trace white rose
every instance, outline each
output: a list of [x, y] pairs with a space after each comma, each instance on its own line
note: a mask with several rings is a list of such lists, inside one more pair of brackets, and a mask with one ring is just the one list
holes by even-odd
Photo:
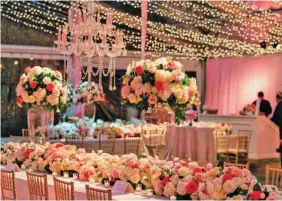
[[131, 175], [131, 177], [129, 179], [132, 183], [137, 184], [141, 179], [139, 174], [138, 173], [136, 174]]
[[179, 180], [179, 179], [178, 175], [172, 175], [170, 178], [170, 180], [174, 185], [178, 185], [177, 184]]
[[150, 73], [154, 74], [152, 73], [155, 73], [156, 69], [156, 67], [155, 63], [151, 62], [147, 62], [146, 65], [147, 63], [147, 69]]

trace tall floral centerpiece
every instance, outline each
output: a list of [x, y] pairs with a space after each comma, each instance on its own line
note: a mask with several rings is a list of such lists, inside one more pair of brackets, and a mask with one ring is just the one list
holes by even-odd
[[185, 119], [184, 111], [190, 108], [195, 104], [200, 104], [196, 84], [196, 80], [193, 78], [188, 78], [184, 71], [181, 62], [173, 61], [171, 57], [163, 57], [154, 61], [148, 60], [142, 60], [133, 65], [128, 67], [126, 74], [123, 78], [123, 86], [121, 92], [123, 100], [123, 104], [134, 108], [143, 110], [141, 117], [142, 136], [145, 149], [148, 155], [161, 158], [162, 159], [167, 159], [170, 155], [174, 132], [174, 121], [179, 122]]
[[46, 142], [46, 138], [50, 127], [53, 125], [54, 117], [54, 111], [58, 112], [61, 108], [65, 106], [67, 101], [67, 88], [63, 86], [61, 73], [46, 67], [35, 66], [34, 68], [26, 67], [21, 77], [16, 89], [17, 99], [16, 101], [19, 107], [29, 107], [27, 114], [28, 120], [28, 127], [30, 139], [33, 142], [41, 143], [42, 144]]
[[95, 120], [96, 112], [96, 104], [101, 103], [105, 101], [105, 95], [103, 92], [96, 83], [92, 82], [89, 85], [89, 83], [85, 81], [86, 82], [81, 83], [78, 89], [75, 89], [71, 87], [69, 87], [68, 92], [68, 101], [67, 99], [68, 104], [73, 104], [75, 105], [82, 104], [81, 111], [81, 116], [87, 116], [93, 119], [93, 121]]

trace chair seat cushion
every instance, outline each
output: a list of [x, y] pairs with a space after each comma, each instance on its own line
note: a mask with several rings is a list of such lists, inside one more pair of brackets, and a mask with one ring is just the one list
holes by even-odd
[[241, 153], [247, 153], [247, 150], [243, 149], [238, 149], [240, 150], [234, 149], [228, 149], [228, 153], [234, 153], [232, 154]]

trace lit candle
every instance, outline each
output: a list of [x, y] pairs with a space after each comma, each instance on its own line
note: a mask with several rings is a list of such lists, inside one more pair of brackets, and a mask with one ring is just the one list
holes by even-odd
[[140, 184], [138, 184], [136, 188], [136, 189], [137, 192], [141, 192], [142, 190], [142, 188]]
[[78, 174], [77, 173], [73, 173], [73, 178], [74, 180], [78, 179]]
[[176, 200], [176, 196], [175, 195], [171, 195], [170, 198], [170, 200]]
[[95, 183], [95, 181], [93, 177], [90, 177], [89, 180], [90, 183]]
[[146, 195], [148, 196], [152, 196], [153, 195], [152, 190], [153, 189], [147, 189]]
[[69, 26], [72, 26], [72, 11], [70, 8], [68, 11], [68, 22]]
[[28, 172], [33, 172], [33, 170], [34, 169], [30, 168], [29, 167]]
[[22, 171], [23, 170], [25, 169], [25, 165], [23, 163], [21, 166]]
[[69, 176], [68, 172], [64, 172], [63, 177], [65, 178], [69, 178]]
[[107, 179], [104, 183], [104, 185], [107, 189], [110, 185], [108, 180]]
[[53, 176], [57, 176], [57, 172], [53, 172], [52, 174]]

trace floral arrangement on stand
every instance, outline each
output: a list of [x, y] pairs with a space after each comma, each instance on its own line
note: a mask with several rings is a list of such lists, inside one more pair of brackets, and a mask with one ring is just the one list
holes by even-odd
[[124, 136], [124, 134], [123, 129], [117, 126], [113, 125], [106, 125], [108, 126], [104, 126], [97, 128], [96, 127], [93, 133], [93, 137], [95, 138], [100, 134], [109, 134], [107, 135], [112, 136], [114, 137], [115, 135], [115, 138], [123, 138]]
[[249, 104], [245, 106], [242, 111], [239, 112], [241, 116], [242, 115], [248, 115], [249, 116], [250, 115], [254, 115], [255, 111], [255, 105], [253, 104]]
[[35, 106], [42, 106], [50, 109], [54, 109], [54, 111], [58, 111], [66, 105], [67, 99], [67, 87], [63, 86], [62, 79], [62, 75], [59, 71], [55, 71], [47, 67], [36, 66], [32, 68], [27, 66], [24, 71], [16, 88], [16, 94], [17, 96], [16, 101], [19, 107], [26, 106], [30, 107], [34, 105]]
[[122, 104], [138, 109], [146, 110], [151, 107], [159, 105], [168, 106], [175, 111], [176, 121], [185, 120], [184, 110], [190, 109], [194, 105], [200, 105], [199, 94], [197, 90], [196, 81], [194, 78], [188, 78], [184, 71], [181, 62], [173, 61], [171, 57], [163, 57], [154, 61], [148, 60], [143, 60], [139, 61], [133, 66], [129, 66], [125, 75], [123, 78], [123, 85], [121, 93], [123, 99]]
[[[154, 193], [168, 197], [174, 196], [178, 199], [189, 200], [241, 200], [245, 199], [256, 200], [268, 200], [281, 199], [281, 193], [276, 186], [268, 185], [263, 185], [259, 184], [255, 176], [253, 176], [249, 170], [233, 167], [223, 168], [215, 167], [210, 163], [204, 167], [200, 167], [196, 162], [188, 162], [175, 158], [171, 161], [160, 161], [150, 158], [139, 158], [134, 154], [129, 154], [120, 156], [107, 154], [101, 151], [88, 153], [83, 149], [78, 149], [74, 146], [70, 145], [64, 145], [59, 143], [40, 145], [32, 143], [18, 143], [10, 142], [1, 146], [1, 163], [4, 165], [8, 163], [16, 163], [24, 169], [32, 169], [36, 171], [48, 172], [54, 174], [60, 174], [66, 171], [79, 173], [79, 179], [83, 181], [95, 181], [101, 183], [108, 181], [113, 185], [118, 180], [130, 182], [134, 188], [141, 185], [143, 189], [153, 189]], [[161, 168], [158, 164], [162, 164]]]
[[73, 103], [71, 104], [87, 103], [95, 104], [100, 103], [105, 101], [105, 95], [103, 92], [96, 83], [92, 82], [91, 82], [90, 86], [89, 83], [86, 81], [81, 83], [78, 89], [75, 89], [71, 87], [69, 87], [68, 94], [68, 99], [67, 101], [69, 104]]
[[50, 138], [54, 139], [55, 138], [65, 138], [71, 135], [79, 135], [80, 132], [79, 131], [78, 127], [75, 126], [75, 124], [66, 122], [62, 122], [64, 123], [58, 124], [52, 127], [50, 134]]

